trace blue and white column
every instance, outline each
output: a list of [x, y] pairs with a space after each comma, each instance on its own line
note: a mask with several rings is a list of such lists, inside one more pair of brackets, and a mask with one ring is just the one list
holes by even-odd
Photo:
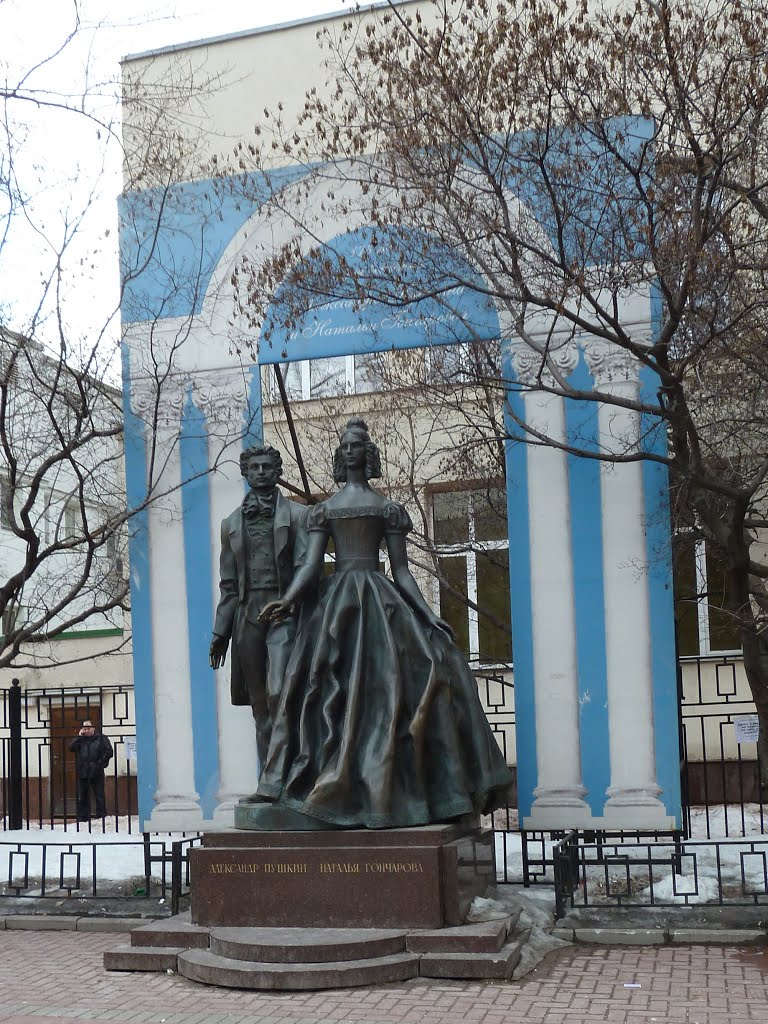
[[147, 831], [171, 831], [196, 828], [203, 818], [195, 782], [187, 611], [184, 534], [182, 525], [181, 470], [178, 444], [183, 391], [175, 402], [164, 396], [162, 419], [156, 424], [154, 465], [158, 468], [151, 487], [158, 496], [150, 505], [148, 511], [149, 559], [152, 566], [172, 566], [174, 571], [154, 571], [150, 578], [152, 619], [151, 641], [153, 662], [157, 785], [150, 819], [142, 825]]
[[[210, 374], [196, 382], [196, 392], [208, 411], [210, 427], [209, 440], [210, 474], [209, 478], [211, 575], [210, 584], [212, 609], [219, 601], [218, 568], [221, 545], [221, 521], [241, 504], [244, 496], [244, 483], [240, 472], [239, 457], [243, 448], [244, 410], [248, 403], [248, 376], [237, 368], [219, 373], [215, 379]], [[218, 781], [212, 820], [221, 827], [231, 827], [234, 822], [234, 808], [240, 798], [255, 791], [258, 778], [258, 763], [254, 722], [250, 708], [231, 705], [230, 684], [232, 650], [230, 645], [224, 665], [215, 671], [217, 735]], [[209, 625], [212, 632], [213, 617]]]
[[[610, 781], [603, 813], [608, 826], [613, 818], [622, 827], [669, 828], [669, 816], [659, 797], [661, 790], [657, 783], [654, 726], [652, 658], [648, 579], [648, 561], [642, 464], [639, 460], [627, 462], [602, 461], [600, 476], [602, 523], [610, 768]], [[640, 399], [639, 362], [630, 353], [601, 339], [584, 338], [585, 359], [597, 390], [632, 403]], [[641, 422], [639, 411], [602, 402], [598, 404], [599, 447], [606, 456], [631, 455], [640, 450]]]
[[[586, 823], [590, 816], [581, 770], [576, 633], [568, 471], [566, 452], [550, 445], [537, 443], [533, 435], [527, 449], [527, 470], [535, 722], [537, 763], [537, 783], [530, 815], [523, 823], [526, 830], [562, 828], [565, 822], [575, 827]], [[517, 381], [524, 386], [525, 419], [532, 430], [557, 443], [567, 442], [564, 398], [536, 388], [539, 381], [555, 384], [539, 352], [520, 339], [509, 346]], [[559, 371], [567, 376], [574, 369], [579, 353], [569, 344], [549, 354]]]

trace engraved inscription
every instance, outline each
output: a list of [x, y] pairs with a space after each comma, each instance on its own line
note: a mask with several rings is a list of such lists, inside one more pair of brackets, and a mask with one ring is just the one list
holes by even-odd
[[257, 873], [261, 871], [265, 873], [290, 874], [308, 874], [308, 863], [287, 863], [281, 862], [260, 864], [250, 863], [223, 863], [219, 862], [210, 864], [210, 873], [217, 874]]
[[[424, 874], [423, 865], [418, 861], [387, 862], [381, 861], [362, 864], [357, 862], [320, 862], [318, 866], [320, 874], [334, 875], [389, 874]], [[210, 874], [255, 874], [261, 872], [268, 875], [285, 874], [309, 874], [309, 865], [305, 862], [267, 862], [261, 865], [257, 863], [243, 863], [215, 862], [210, 864]]]
[[375, 862], [365, 865], [366, 873], [423, 873], [423, 867], [421, 863], [417, 862]]
[[264, 863], [264, 872], [272, 874], [305, 874], [309, 871], [307, 863], [298, 862], [296, 863], [287, 863], [280, 862], [276, 863]]
[[227, 863], [212, 863], [210, 866], [211, 873], [218, 874], [253, 873], [258, 873], [260, 869], [258, 864]]

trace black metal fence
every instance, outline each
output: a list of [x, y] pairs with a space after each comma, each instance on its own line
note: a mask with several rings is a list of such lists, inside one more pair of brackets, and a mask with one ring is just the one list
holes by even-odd
[[768, 837], [687, 841], [678, 836], [643, 841], [639, 836], [634, 842], [629, 835], [588, 837], [574, 830], [554, 845], [552, 859], [557, 918], [562, 917], [569, 909], [593, 907], [639, 908], [707, 905], [712, 906], [768, 906]]
[[[18, 684], [0, 690], [0, 806], [3, 830], [46, 826], [85, 831], [118, 831], [130, 833], [137, 831], [137, 797], [135, 763], [135, 724], [132, 687], [116, 685], [23, 689]], [[105, 774], [106, 819], [93, 819], [87, 823], [77, 822], [76, 805], [77, 783], [75, 754], [68, 748], [84, 719], [90, 719], [110, 740], [115, 753]]]
[[754, 726], [755, 709], [739, 658], [725, 656], [717, 658], [683, 658], [680, 663], [681, 681], [682, 785], [684, 797], [684, 829], [686, 836], [697, 838], [727, 837], [768, 833], [768, 821], [764, 805], [767, 794], [763, 785], [757, 758], [756, 740], [739, 739], [750, 734], [750, 725]]
[[[478, 691], [490, 725], [508, 764], [516, 764], [515, 733], [516, 726], [515, 711], [514, 686], [511, 670], [500, 669], [493, 670], [476, 669], [474, 673], [478, 686]], [[515, 783], [511, 797], [509, 812], [513, 812], [517, 800], [516, 783], [516, 773], [513, 768]], [[516, 811], [514, 817], [510, 821], [516, 821]]]
[[198, 835], [171, 839], [145, 834], [141, 839], [98, 842], [88, 839], [62, 838], [61, 842], [0, 841], [0, 902], [54, 900], [60, 905], [77, 908], [79, 902], [92, 903], [97, 900], [106, 913], [112, 901], [136, 900], [165, 904], [168, 913], [178, 913], [183, 899], [189, 893], [189, 850], [202, 842]]

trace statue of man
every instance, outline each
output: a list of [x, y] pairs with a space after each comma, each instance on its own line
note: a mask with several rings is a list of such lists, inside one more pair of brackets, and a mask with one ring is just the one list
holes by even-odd
[[255, 722], [260, 770], [264, 765], [270, 741], [274, 710], [278, 700], [287, 661], [295, 637], [296, 621], [293, 614], [272, 623], [260, 621], [259, 614], [264, 607], [284, 594], [302, 560], [306, 545], [304, 525], [307, 509], [283, 497], [276, 485], [282, 471], [282, 455], [273, 447], [256, 447], [244, 451], [240, 457], [241, 474], [246, 478], [250, 489], [241, 505], [221, 522], [220, 593], [210, 651], [210, 666], [217, 670], [224, 662], [230, 637], [232, 641], [231, 676], [231, 700], [234, 705], [250, 705]]

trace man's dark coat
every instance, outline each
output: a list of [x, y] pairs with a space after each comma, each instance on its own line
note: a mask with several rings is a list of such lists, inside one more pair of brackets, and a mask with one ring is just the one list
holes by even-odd
[[[228, 639], [237, 636], [237, 621], [245, 606], [247, 579], [246, 549], [242, 505], [222, 521], [221, 531], [220, 580], [220, 598], [215, 616], [214, 633]], [[298, 566], [302, 564], [306, 549], [306, 535], [304, 527], [308, 508], [288, 500], [277, 490], [273, 524], [274, 548], [277, 571], [279, 595], [283, 594], [289, 585]], [[236, 641], [233, 641], [231, 653], [231, 701], [233, 705], [247, 705], [251, 703], [236, 648]]]
[[79, 736], [70, 741], [69, 749], [77, 754], [77, 776], [82, 779], [93, 779], [103, 774], [113, 754], [113, 749], [111, 743], [107, 737], [100, 733], [94, 733], [93, 737]]

